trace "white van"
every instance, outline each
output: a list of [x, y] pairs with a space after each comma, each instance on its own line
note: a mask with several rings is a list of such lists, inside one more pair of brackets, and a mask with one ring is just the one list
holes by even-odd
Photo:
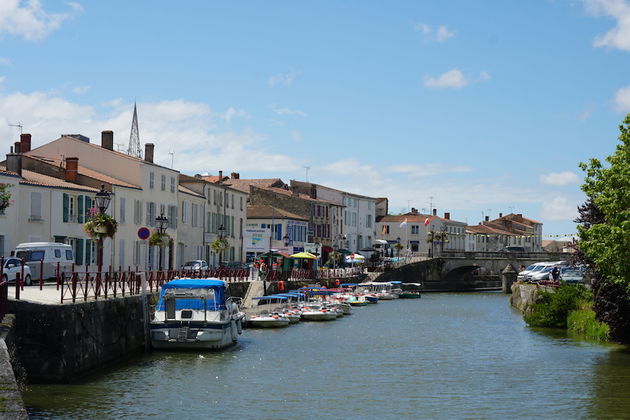
[[67, 272], [71, 271], [74, 260], [74, 254], [71, 245], [61, 243], [49, 242], [33, 242], [31, 243], [22, 243], [16, 246], [15, 253], [15, 257], [24, 259], [30, 268], [33, 281], [36, 282], [40, 279], [40, 272], [43, 264], [43, 280], [56, 278], [57, 268], [59, 266], [60, 272]]

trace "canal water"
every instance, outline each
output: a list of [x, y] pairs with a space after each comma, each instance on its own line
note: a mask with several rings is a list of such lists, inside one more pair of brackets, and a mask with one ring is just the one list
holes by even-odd
[[510, 309], [507, 295], [495, 293], [425, 294], [420, 300], [395, 300], [353, 309], [354, 314], [329, 323], [303, 323], [280, 330], [245, 330], [237, 346], [222, 352], [153, 352], [74, 385], [34, 385], [24, 396], [28, 411], [33, 419], [250, 419], [372, 418], [385, 419], [418, 418], [441, 419], [465, 418], [484, 419], [529, 418], [573, 419], [630, 417], [630, 353], [618, 347], [593, 343], [570, 337], [562, 332], [537, 331], [526, 327], [519, 314]]

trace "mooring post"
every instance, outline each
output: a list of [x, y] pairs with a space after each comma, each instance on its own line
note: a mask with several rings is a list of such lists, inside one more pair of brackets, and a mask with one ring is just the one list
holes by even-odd
[[501, 273], [502, 283], [502, 289], [503, 293], [510, 294], [511, 292], [511, 285], [515, 282], [517, 277], [517, 273], [512, 266], [508, 264]]

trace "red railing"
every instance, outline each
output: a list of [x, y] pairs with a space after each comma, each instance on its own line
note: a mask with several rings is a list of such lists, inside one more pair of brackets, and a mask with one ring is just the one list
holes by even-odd
[[4, 257], [0, 257], [0, 322], [5, 316], [8, 310], [8, 281], [4, 281], [4, 264], [5, 260]]

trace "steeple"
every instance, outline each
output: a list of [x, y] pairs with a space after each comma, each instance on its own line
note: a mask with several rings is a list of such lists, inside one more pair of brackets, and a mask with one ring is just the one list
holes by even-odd
[[140, 145], [138, 124], [136, 103], [134, 101], [134, 109], [131, 130], [127, 154], [142, 159], [142, 150]]

